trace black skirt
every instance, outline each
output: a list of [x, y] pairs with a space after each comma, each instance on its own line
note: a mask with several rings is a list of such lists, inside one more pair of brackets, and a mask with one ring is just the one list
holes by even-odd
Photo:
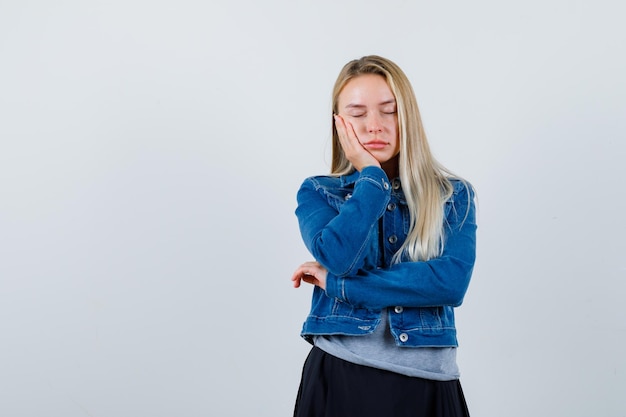
[[459, 380], [438, 381], [406, 376], [396, 373], [351, 363], [328, 354], [315, 346], [309, 354], [305, 363], [293, 417], [470, 417]]

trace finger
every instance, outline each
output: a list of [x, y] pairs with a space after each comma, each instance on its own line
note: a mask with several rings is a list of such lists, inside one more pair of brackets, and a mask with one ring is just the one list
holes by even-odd
[[293, 287], [295, 288], [299, 288], [301, 285], [301, 279], [298, 279], [293, 281]]
[[354, 129], [353, 125], [348, 121], [344, 120], [345, 128], [347, 136], [355, 143], [358, 143], [362, 148], [362, 145], [359, 140]]
[[333, 117], [334, 117], [335, 125], [338, 131], [345, 131], [345, 121], [343, 117], [339, 114], [334, 114]]
[[291, 278], [294, 288], [299, 288], [301, 284], [302, 274], [299, 269], [295, 271]]
[[306, 262], [296, 269], [291, 278], [294, 288], [299, 288], [302, 281], [309, 282], [304, 278], [313, 276], [315, 273], [315, 269], [320, 265], [316, 262]]
[[341, 115], [336, 115], [335, 117], [338, 136], [339, 136], [339, 140], [345, 152], [349, 154], [356, 146], [360, 146], [358, 139], [351, 124], [344, 119]]
[[340, 142], [343, 148], [346, 146], [347, 138], [347, 131], [346, 126], [344, 120], [341, 116], [336, 114], [334, 117], [335, 121], [335, 125], [339, 139]]
[[360, 171], [364, 167], [370, 165], [380, 165], [376, 159], [363, 145], [360, 141], [352, 124], [341, 115], [337, 114], [335, 118], [338, 138], [341, 146], [347, 159], [353, 164], [356, 169]]
[[335, 115], [336, 126], [338, 135], [341, 143], [344, 148], [348, 147], [348, 149], [353, 146], [352, 139], [349, 134], [348, 127], [346, 120], [340, 115]]
[[316, 270], [320, 268], [321, 266], [318, 262], [314, 261], [307, 261], [298, 267], [297, 272], [305, 273], [310, 274], [311, 272]]
[[317, 285], [319, 281], [313, 276], [309, 275], [305, 275], [302, 277], [302, 281], [312, 285]]
[[[354, 145], [358, 145], [360, 148], [362, 145], [351, 122], [347, 120], [340, 115], [336, 115], [336, 120], [337, 118], [340, 123], [341, 132], [344, 138]], [[340, 130], [338, 127], [338, 133]]]

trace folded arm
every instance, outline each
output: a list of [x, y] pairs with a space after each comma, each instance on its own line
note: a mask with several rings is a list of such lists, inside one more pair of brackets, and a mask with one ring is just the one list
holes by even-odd
[[349, 199], [334, 207], [327, 201], [334, 196], [326, 196], [326, 192], [315, 179], [307, 179], [298, 192], [298, 206], [296, 210], [302, 236], [306, 246], [317, 261], [333, 274], [340, 277], [355, 274], [363, 264], [370, 235], [376, 228], [378, 219], [383, 215], [390, 198], [390, 185], [385, 173], [380, 167], [367, 167], [362, 170]]
[[475, 209], [472, 192], [465, 186], [455, 197], [445, 225], [446, 233], [444, 249], [441, 256], [427, 261], [401, 262], [384, 269], [360, 270], [350, 276], [339, 276], [330, 271], [326, 278], [326, 292], [328, 296], [337, 298], [357, 307], [363, 307], [377, 309], [392, 306], [414, 307], [457, 306], [461, 304], [469, 284], [475, 260], [476, 244], [476, 232]]

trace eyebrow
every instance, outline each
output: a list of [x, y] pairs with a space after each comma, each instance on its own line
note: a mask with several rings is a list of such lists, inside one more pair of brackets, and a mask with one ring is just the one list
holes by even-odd
[[[351, 103], [347, 105], [346, 104], [345, 108], [363, 108], [367, 106], [360, 104]], [[377, 104], [380, 106], [382, 106], [390, 104], [396, 104], [396, 100], [394, 99], [390, 99]]]

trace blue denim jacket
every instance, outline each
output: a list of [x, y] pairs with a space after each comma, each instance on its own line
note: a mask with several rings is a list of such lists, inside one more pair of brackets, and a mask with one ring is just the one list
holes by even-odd
[[428, 261], [408, 261], [392, 264], [391, 260], [406, 238], [409, 227], [409, 214], [399, 178], [390, 182], [383, 170], [377, 167], [368, 167], [341, 177], [322, 176], [306, 178], [298, 192], [296, 213], [304, 243], [315, 259], [328, 270], [326, 290], [314, 286], [311, 310], [303, 326], [302, 336], [310, 342], [313, 335], [362, 335], [372, 333], [380, 322], [383, 309], [388, 308], [391, 331], [398, 345], [414, 347], [423, 346], [458, 346], [453, 308], [461, 304], [468, 287], [475, 259], [475, 242], [476, 230], [474, 196], [472, 189], [460, 180], [452, 180], [454, 192], [445, 205], [445, 241], [442, 255]]

